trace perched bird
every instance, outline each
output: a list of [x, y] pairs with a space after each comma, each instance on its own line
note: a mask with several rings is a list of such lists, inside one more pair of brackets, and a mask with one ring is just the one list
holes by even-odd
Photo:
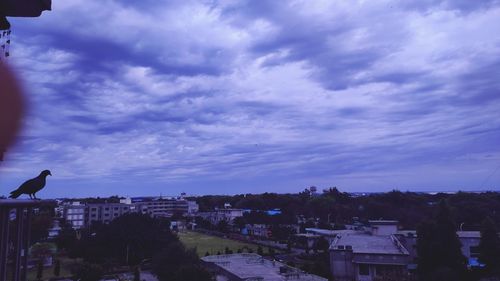
[[22, 194], [27, 194], [29, 195], [31, 199], [37, 199], [35, 195], [35, 193], [42, 189], [45, 186], [46, 182], [46, 178], [49, 174], [50, 175], [52, 176], [50, 171], [49, 170], [45, 170], [40, 173], [40, 175], [23, 183], [19, 188], [11, 192], [9, 198], [16, 198], [20, 196]]

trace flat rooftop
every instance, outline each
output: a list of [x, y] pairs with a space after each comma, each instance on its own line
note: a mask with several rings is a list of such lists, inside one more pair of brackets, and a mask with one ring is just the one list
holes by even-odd
[[[266, 281], [302, 280], [305, 281], [327, 281], [327, 279], [314, 275], [305, 273], [299, 270], [276, 261], [267, 260], [256, 254], [245, 253], [241, 254], [217, 255], [202, 257], [201, 259], [205, 262], [213, 263], [219, 267], [243, 280], [251, 278], [255, 278], [259, 280]], [[280, 268], [286, 268], [286, 273], [280, 273]]]
[[365, 234], [346, 234], [348, 235], [339, 236], [337, 240], [332, 243], [331, 249], [339, 249], [338, 246], [351, 246], [353, 253], [366, 254], [383, 254], [404, 255], [408, 255], [408, 251], [394, 239], [390, 236], [381, 236]]
[[338, 235], [350, 234], [363, 233], [362, 231], [352, 230], [332, 230], [316, 228], [305, 228], [305, 231], [309, 233], [326, 236], [332, 236], [334, 237]]

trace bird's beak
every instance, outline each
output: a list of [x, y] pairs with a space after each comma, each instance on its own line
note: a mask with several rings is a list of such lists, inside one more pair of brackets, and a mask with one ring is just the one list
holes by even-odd
[[52, 176], [52, 175], [49, 171], [48, 175]]

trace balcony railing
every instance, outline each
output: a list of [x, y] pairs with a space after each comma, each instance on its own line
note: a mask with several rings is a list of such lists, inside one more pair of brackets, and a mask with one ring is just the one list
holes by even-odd
[[[30, 245], [30, 241], [31, 219], [33, 210], [45, 207], [56, 207], [56, 202], [52, 200], [22, 200], [0, 199], [0, 280], [8, 280], [8, 278], [13, 281], [26, 281], [27, 277], [28, 252]], [[7, 274], [9, 263], [12, 267], [11, 274]]]

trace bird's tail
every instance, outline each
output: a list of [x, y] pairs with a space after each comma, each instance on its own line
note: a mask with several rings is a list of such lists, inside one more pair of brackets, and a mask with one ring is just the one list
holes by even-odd
[[9, 198], [13, 198], [14, 199], [19, 197], [22, 193], [17, 190], [15, 190], [11, 192]]

